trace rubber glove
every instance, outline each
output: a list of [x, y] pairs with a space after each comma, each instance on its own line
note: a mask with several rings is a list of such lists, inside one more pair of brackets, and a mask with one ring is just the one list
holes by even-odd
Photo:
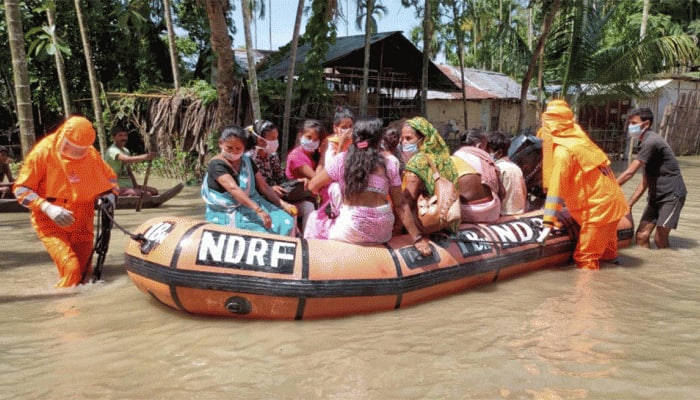
[[545, 246], [546, 244], [546, 240], [550, 233], [552, 228], [550, 226], [546, 225], [542, 228], [542, 229], [537, 239], [538, 244], [541, 246]]
[[40, 206], [41, 210], [58, 225], [62, 227], [66, 227], [72, 225], [75, 220], [72, 212], [62, 207], [52, 204], [48, 201], [44, 201]]

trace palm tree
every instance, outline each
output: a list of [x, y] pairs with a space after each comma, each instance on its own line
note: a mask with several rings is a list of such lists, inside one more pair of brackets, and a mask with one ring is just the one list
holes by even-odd
[[178, 67], [177, 47], [176, 46], [174, 29], [172, 24], [171, 5], [170, 0], [163, 0], [164, 13], [168, 37], [169, 51], [171, 60], [173, 76], [173, 81], [175, 90], [178, 91], [180, 87]]
[[101, 152], [104, 154], [107, 149], [107, 144], [105, 130], [102, 115], [102, 107], [100, 101], [98, 82], [90, 46], [88, 35], [80, 5], [80, 0], [74, 0], [74, 3], [84, 52], [90, 85], [91, 95], [93, 106], [95, 124], [97, 128], [98, 140]]
[[[582, 104], [600, 98], [638, 97], [642, 92], [638, 85], [640, 81], [650, 79], [658, 73], [672, 71], [679, 67], [690, 65], [698, 54], [698, 50], [692, 38], [683, 33], [647, 32], [643, 39], [638, 39], [635, 32], [631, 32], [633, 36], [628, 38], [617, 38], [613, 42], [607, 34], [606, 27], [611, 25], [612, 18], [629, 18], [628, 9], [620, 10], [617, 3], [608, 8], [582, 4], [573, 9], [567, 9], [565, 17], [560, 20], [562, 23], [552, 36], [553, 51], [549, 53], [554, 56], [550, 61], [559, 68], [557, 72], [562, 78], [562, 93], [567, 95], [572, 87], [576, 88], [577, 98], [574, 102]], [[591, 96], [581, 90], [582, 85], [588, 85], [587, 93], [597, 93], [597, 96]]]
[[423, 60], [421, 86], [421, 100], [420, 109], [421, 115], [427, 115], [427, 95], [429, 82], [428, 77], [430, 61], [431, 48], [431, 44], [433, 37], [434, 30], [433, 17], [433, 3], [437, 0], [425, 0], [424, 7], [423, 30]]
[[[361, 86], [360, 107], [360, 115], [367, 115], [368, 98], [369, 69], [370, 61], [370, 52], [371, 44], [370, 40], [372, 32], [370, 28], [371, 20], [375, 4], [375, 0], [365, 0], [366, 8], [366, 14], [364, 38], [364, 52], [363, 73], [363, 77]], [[360, 6], [360, 0], [358, 0], [358, 10]]]
[[520, 106], [520, 110], [518, 122], [518, 132], [523, 131], [527, 113], [527, 95], [530, 82], [534, 74], [537, 61], [543, 53], [545, 44], [555, 17], [558, 13], [561, 2], [561, 0], [552, 0], [548, 7], [543, 7], [543, 12], [546, 13], [543, 21], [542, 30], [538, 39], [536, 47], [530, 59], [525, 75], [524, 75], [521, 83]]
[[357, 0], [357, 23], [358, 29], [361, 29], [362, 16], [364, 16], [364, 53], [363, 78], [360, 91], [361, 95], [360, 100], [360, 114], [365, 115], [367, 114], [370, 56], [371, 42], [371, 35], [377, 32], [377, 24], [374, 18], [374, 13], [384, 14], [387, 10], [381, 3], [376, 0]]
[[296, 55], [298, 46], [300, 28], [304, 6], [304, 0], [298, 0], [298, 3], [290, 52], [290, 60], [291, 60], [287, 76], [283, 123], [283, 133], [281, 153], [286, 155], [289, 141], [291, 110], [294, 80]]
[[250, 93], [254, 120], [261, 120], [260, 103], [255, 65], [255, 57], [251, 34], [250, 25], [252, 18], [251, 14], [252, 2], [251, 0], [241, 0], [244, 30], [246, 45], [246, 51], [248, 63], [248, 73]]
[[61, 92], [64, 111], [65, 116], [71, 115], [70, 94], [69, 96], [68, 84], [65, 73], [64, 63], [62, 55], [62, 47], [59, 45], [56, 33], [55, 14], [55, 2], [50, 2], [46, 8], [47, 19], [49, 26], [49, 30], [52, 46], [51, 52], [53, 52], [57, 71], [57, 75]]
[[205, 0], [204, 3], [209, 22], [210, 28], [212, 51], [214, 52], [217, 62], [217, 76], [216, 83], [218, 104], [216, 120], [213, 126], [214, 131], [218, 131], [224, 126], [229, 124], [235, 122], [236, 118], [231, 101], [234, 90], [238, 85], [234, 75], [234, 64], [233, 66], [234, 55], [231, 47], [232, 43], [228, 33], [228, 27], [225, 16], [229, 9], [229, 3], [219, 0]]
[[4, 0], [5, 14], [8, 31], [13, 69], [13, 73], [15, 84], [16, 108], [20, 131], [20, 139], [23, 157], [29, 152], [35, 143], [35, 137], [30, 88], [24, 44], [24, 38], [20, 8], [17, 0]]

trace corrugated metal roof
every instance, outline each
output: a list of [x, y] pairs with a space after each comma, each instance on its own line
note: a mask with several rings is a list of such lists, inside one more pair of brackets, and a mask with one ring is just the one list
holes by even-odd
[[[422, 53], [407, 39], [403, 35], [400, 31], [373, 34], [370, 38], [371, 47], [370, 62], [370, 69], [377, 71], [389, 70], [395, 73], [403, 73], [410, 77], [409, 82], [420, 82], [422, 71]], [[335, 44], [331, 45], [326, 54], [325, 68], [349, 68], [362, 69], [364, 61], [364, 35], [353, 35], [355, 36], [338, 37]], [[274, 64], [263, 63], [258, 70], [259, 79], [282, 78], [287, 76], [290, 61], [290, 54], [286, 53], [284, 57]], [[460, 90], [435, 64], [431, 62], [429, 68], [429, 88], [437, 90]], [[295, 71], [300, 69], [310, 50], [309, 44], [298, 47], [295, 62]]]
[[[465, 95], [468, 100], [497, 99], [509, 99], [520, 100], [521, 85], [507, 75], [497, 72], [481, 70], [469, 68], [464, 68], [465, 80]], [[452, 80], [457, 87], [462, 87], [459, 67], [442, 64], [438, 66], [443, 72], [447, 76]], [[434, 93], [432, 98], [457, 99], [461, 99], [461, 94], [457, 92], [439, 94]], [[535, 101], [536, 97], [532, 94], [528, 94], [528, 100]]]

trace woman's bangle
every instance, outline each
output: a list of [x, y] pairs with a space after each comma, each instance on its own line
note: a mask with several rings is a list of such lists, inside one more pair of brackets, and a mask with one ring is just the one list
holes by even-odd
[[253, 211], [257, 214], [263, 211], [263, 209], [259, 207]]
[[421, 235], [420, 233], [413, 237], [412, 244], [416, 245], [415, 244], [419, 241], [422, 240], [422, 233]]

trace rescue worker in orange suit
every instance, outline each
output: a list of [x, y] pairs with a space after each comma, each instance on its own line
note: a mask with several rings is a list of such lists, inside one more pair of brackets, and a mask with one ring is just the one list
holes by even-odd
[[579, 238], [573, 257], [578, 268], [598, 270], [600, 260], [607, 261], [615, 260], [617, 256], [617, 227], [621, 218], [628, 214], [629, 208], [621, 188], [617, 183], [606, 154], [594, 143], [574, 120], [573, 112], [564, 100], [554, 100], [549, 102], [546, 111], [541, 115], [542, 126], [538, 132], [538, 137], [543, 140], [543, 183], [547, 189], [543, 220], [544, 226], [537, 240], [543, 245], [553, 228], [558, 225], [558, 214], [564, 205], [572, 217], [580, 226]]
[[71, 116], [53, 132], [41, 140], [26, 156], [14, 186], [14, 192], [19, 202], [30, 209], [32, 225], [57, 267], [60, 279], [55, 287], [70, 287], [83, 283], [91, 270], [90, 261], [93, 247], [94, 229], [94, 201], [101, 196], [114, 205], [117, 191], [116, 175], [102, 159], [99, 153], [93, 146], [96, 135], [91, 122], [82, 116]]

